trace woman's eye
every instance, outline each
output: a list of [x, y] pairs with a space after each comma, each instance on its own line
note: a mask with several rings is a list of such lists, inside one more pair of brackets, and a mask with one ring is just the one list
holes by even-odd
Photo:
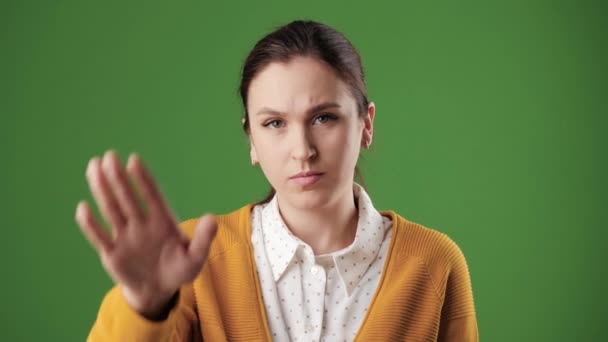
[[[327, 114], [322, 114], [318, 116], [314, 119], [314, 122], [317, 123], [324, 124], [330, 121], [333, 121], [337, 119], [336, 115], [329, 113], [325, 113]], [[281, 120], [274, 119], [263, 124], [264, 127], [277, 128], [281, 128], [283, 124]]]
[[266, 127], [279, 128], [281, 123], [279, 120], [273, 120], [264, 124], [263, 126]]
[[322, 114], [315, 118], [315, 121], [317, 121], [321, 123], [325, 123], [336, 119], [335, 115], [331, 114], [327, 113], [329, 114]]

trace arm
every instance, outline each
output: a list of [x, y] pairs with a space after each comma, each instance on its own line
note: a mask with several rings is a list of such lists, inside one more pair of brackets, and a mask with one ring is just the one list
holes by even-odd
[[126, 301], [120, 289], [120, 285], [115, 285], [105, 296], [100, 307], [97, 318], [87, 338], [87, 342], [112, 341], [202, 341], [197, 314], [194, 303], [194, 296], [191, 284], [183, 285], [170, 305], [168, 315], [162, 320], [157, 321], [146, 318], [133, 309]]
[[441, 322], [438, 340], [440, 342], [446, 341], [447, 342], [479, 342], [477, 322], [475, 315], [446, 320]]
[[477, 322], [469, 270], [464, 255], [457, 245], [453, 242], [452, 249], [450, 254], [451, 264], [447, 282], [444, 303], [442, 309], [438, 341], [461, 342], [479, 342]]
[[[205, 215], [201, 218], [179, 224], [150, 173], [136, 154], [130, 156], [125, 171], [114, 151], [108, 151], [101, 160], [96, 157], [89, 161], [86, 174], [93, 194], [106, 221], [110, 223], [111, 235], [94, 216], [91, 209], [85, 201], [80, 201], [77, 206], [75, 218], [82, 231], [99, 255], [104, 268], [116, 284], [106, 295], [101, 305], [97, 318], [87, 341], [183, 341], [196, 334], [194, 328], [199, 326], [193, 298], [192, 282], [200, 271], [207, 258], [208, 252], [217, 230], [217, 224], [213, 215]], [[129, 183], [130, 178], [135, 181], [136, 189]], [[141, 202], [136, 194], [138, 188]]]

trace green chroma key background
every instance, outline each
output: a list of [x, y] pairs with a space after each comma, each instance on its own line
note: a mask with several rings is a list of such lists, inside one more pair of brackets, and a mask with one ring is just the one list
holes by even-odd
[[183, 220], [208, 212], [225, 213], [262, 197], [268, 187], [262, 173], [249, 165], [246, 140], [240, 126], [241, 109], [237, 91], [241, 63], [256, 41], [275, 27], [297, 18], [312, 18], [336, 27], [350, 38], [363, 57], [370, 97], [377, 105], [374, 143], [360, 163], [376, 208], [393, 209], [406, 218], [446, 233], [462, 248], [470, 267], [481, 341], [599, 341], [608, 312], [606, 288], [607, 196], [607, 5], [599, 1], [366, 1], [244, 2], [176, 1], [170, 2], [2, 1], [0, 8], [0, 199], [2, 218], [0, 339], [4, 341], [82, 341], [90, 329], [103, 296], [113, 284], [74, 221], [75, 206], [81, 198], [93, 203], [84, 174], [88, 159], [115, 147], [124, 162], [129, 152], [138, 151], [149, 166], [178, 217]]

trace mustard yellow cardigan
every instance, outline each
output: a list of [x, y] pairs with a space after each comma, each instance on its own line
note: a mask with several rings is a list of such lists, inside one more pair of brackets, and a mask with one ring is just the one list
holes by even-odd
[[[218, 216], [218, 232], [210, 250], [207, 262], [194, 281], [180, 289], [177, 301], [166, 320], [158, 322], [145, 319], [132, 309], [123, 298], [118, 284], [109, 290], [102, 301], [97, 318], [86, 341], [271, 341], [264, 305], [256, 269], [251, 241], [250, 213], [254, 204], [249, 204], [228, 214]], [[380, 211], [382, 215], [392, 217], [393, 233], [378, 286], [355, 340], [360, 341], [478, 341], [478, 330], [469, 271], [465, 258], [457, 244], [443, 233], [410, 221], [391, 211]], [[181, 222], [180, 226], [191, 239], [197, 219]]]

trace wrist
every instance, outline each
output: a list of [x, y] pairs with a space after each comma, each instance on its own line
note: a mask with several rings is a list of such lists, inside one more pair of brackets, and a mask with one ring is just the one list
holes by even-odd
[[128, 289], [123, 287], [122, 292], [124, 298], [131, 308], [146, 319], [156, 321], [160, 321], [166, 319], [171, 310], [177, 302], [178, 296], [178, 291], [170, 293], [160, 293], [141, 295], [136, 294]]

